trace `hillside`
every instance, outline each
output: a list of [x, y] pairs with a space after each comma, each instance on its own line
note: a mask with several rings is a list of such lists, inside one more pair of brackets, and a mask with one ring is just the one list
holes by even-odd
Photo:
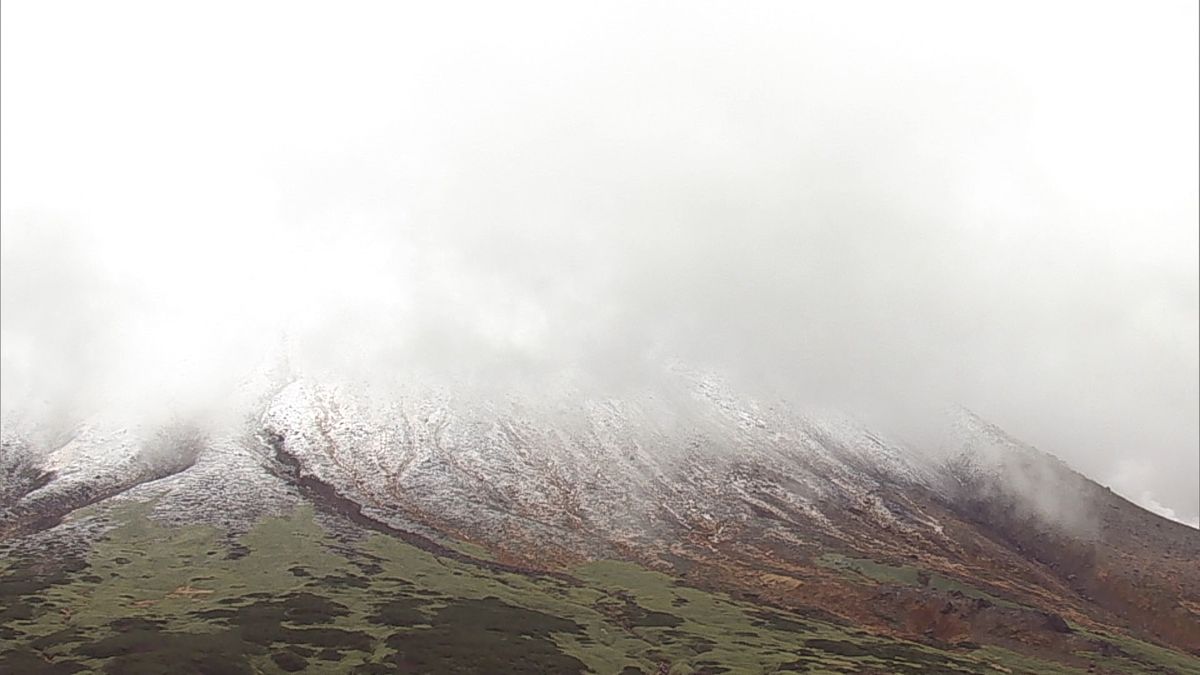
[[301, 379], [279, 384], [244, 427], [221, 436], [178, 425], [147, 435], [93, 421], [53, 440], [9, 432], [2, 452], [0, 672], [519, 672], [676, 673], [827, 672], [1200, 672], [1200, 532], [1149, 513], [967, 412], [955, 415], [950, 446], [934, 452], [886, 440], [846, 416], [753, 401], [710, 379], [687, 376], [668, 389], [617, 400], [576, 398], [550, 408], [527, 400], [466, 401], [429, 389], [382, 399]]

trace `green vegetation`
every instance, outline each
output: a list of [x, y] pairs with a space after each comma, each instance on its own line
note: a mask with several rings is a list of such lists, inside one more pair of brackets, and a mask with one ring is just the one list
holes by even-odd
[[[1182, 675], [1200, 675], [1200, 659], [1126, 636], [1090, 631], [1071, 623], [1071, 630], [1088, 641], [1094, 649], [1075, 651], [1076, 656], [1084, 660], [1101, 660], [1107, 670], [1114, 672], [1139, 673], [1150, 671], [1178, 673]], [[870, 559], [854, 558], [834, 553], [826, 553], [817, 560], [820, 564], [852, 574], [861, 575], [877, 582], [913, 586], [919, 586], [946, 591], [956, 591], [968, 597], [988, 600], [995, 605], [1018, 608], [1022, 606], [947, 577], [911, 566], [885, 564]], [[1029, 658], [989, 645], [975, 652], [1018, 672], [1023, 670], [1034, 671], [1047, 667], [1046, 662]], [[1044, 672], [1081, 673], [1086, 671], [1055, 664], [1054, 669]]]
[[825, 553], [816, 560], [821, 565], [851, 573], [861, 575], [881, 583], [889, 583], [910, 586], [919, 586], [948, 592], [955, 591], [967, 597], [987, 600], [997, 605], [1011, 607], [1020, 607], [1020, 605], [993, 595], [949, 577], [912, 566], [884, 564], [870, 559], [854, 558], [834, 553]]
[[1143, 673], [1147, 671], [1147, 664], [1164, 667], [1169, 672], [1184, 675], [1200, 675], [1200, 659], [1126, 636], [1085, 630], [1077, 627], [1079, 632], [1107, 645], [1105, 660], [1105, 666], [1114, 671], [1130, 673]]
[[[349, 540], [331, 535], [306, 508], [283, 518], [267, 519], [235, 541], [213, 527], [165, 527], [147, 518], [148, 505], [125, 505], [108, 513], [118, 525], [97, 542], [85, 560], [7, 560], [0, 571], [0, 672], [43, 673], [99, 672], [120, 675], [150, 673], [444, 673], [657, 673], [663, 667], [672, 673], [859, 672], [1078, 673], [996, 648], [950, 651], [876, 637], [680, 585], [675, 578], [623, 562], [599, 561], [577, 567], [567, 579], [504, 572], [488, 562], [441, 558], [385, 534], [366, 532]], [[1174, 653], [1152, 654], [1141, 645], [1138, 659], [1153, 658], [1182, 672]]]

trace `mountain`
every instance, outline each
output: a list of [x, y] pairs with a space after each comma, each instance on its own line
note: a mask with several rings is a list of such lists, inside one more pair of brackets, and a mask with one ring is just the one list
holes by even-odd
[[0, 673], [446, 672], [751, 673], [763, 672], [1200, 673], [1200, 531], [1149, 513], [969, 412], [956, 410], [936, 448], [890, 440], [849, 416], [745, 397], [716, 378], [680, 370], [667, 385], [613, 399], [566, 390], [531, 396], [457, 396], [453, 389], [417, 386], [384, 394], [292, 376], [262, 392], [246, 422], [218, 432], [181, 424], [129, 429], [96, 417], [63, 432], [6, 427], [0, 461]]

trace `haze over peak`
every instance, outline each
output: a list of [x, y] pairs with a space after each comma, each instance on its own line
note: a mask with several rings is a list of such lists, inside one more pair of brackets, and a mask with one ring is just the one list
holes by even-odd
[[367, 4], [333, 15], [313, 6], [244, 8], [216, 3], [195, 11], [137, 4], [108, 6], [5, 2], [3, 28], [2, 398], [6, 413], [32, 405], [66, 417], [101, 407], [157, 419], [228, 406], [227, 397], [286, 333], [297, 366], [349, 380], [403, 381], [414, 373], [534, 390], [564, 371], [604, 391], [643, 387], [672, 358], [714, 369], [753, 395], [869, 412], [920, 428], [915, 411], [960, 402], [1131, 497], [1187, 520], [1200, 513], [1198, 305], [1195, 6], [1165, 3], [1132, 11], [1124, 5], [967, 7], [947, 2], [900, 8], [877, 2], [816, 13], [784, 4], [745, 9], [717, 3], [682, 12], [667, 6], [422, 9]]

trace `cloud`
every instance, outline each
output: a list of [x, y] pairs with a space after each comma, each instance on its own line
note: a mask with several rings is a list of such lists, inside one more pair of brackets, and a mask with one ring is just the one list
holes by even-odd
[[1123, 458], [1143, 453], [1155, 467], [1125, 493], [1151, 492], [1182, 514], [1200, 513], [1198, 444], [1197, 129], [1195, 7], [1179, 5], [1004, 6], [852, 4], [841, 8], [634, 5], [423, 8], [364, 3], [331, 15], [314, 6], [208, 4], [195, 10], [137, 3], [53, 10], [40, 3], [9, 2], [3, 20], [3, 399], [50, 400], [63, 409], [88, 403], [154, 412], [168, 406], [211, 410], [286, 334], [296, 364], [382, 382], [422, 371], [520, 387], [569, 370], [606, 391], [636, 385], [667, 358], [722, 370], [747, 390], [873, 411], [894, 419], [938, 401], [962, 403], [1094, 476], [1109, 475]]
[[1144, 492], [1135, 501], [1144, 508], [1165, 518], [1179, 522], [1190, 526], [1194, 528], [1200, 529], [1200, 517], [1194, 516], [1190, 518], [1186, 518], [1179, 514], [1173, 509], [1158, 502], [1150, 492]]
[[1157, 471], [1153, 464], [1143, 459], [1125, 458], [1117, 461], [1115, 470], [1110, 479], [1112, 487], [1129, 498], [1140, 506], [1160, 516], [1200, 529], [1200, 517], [1196, 516], [1189, 517], [1175, 509], [1161, 503], [1151, 491], [1143, 486], [1154, 484]]

